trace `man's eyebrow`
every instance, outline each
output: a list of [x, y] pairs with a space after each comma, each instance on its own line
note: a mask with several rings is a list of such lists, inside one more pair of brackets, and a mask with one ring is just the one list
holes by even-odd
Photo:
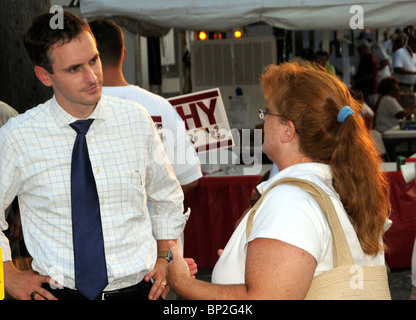
[[69, 71], [73, 69], [76, 69], [82, 65], [83, 64], [75, 64], [77, 65], [72, 65], [63, 69], [66, 71]]
[[96, 59], [98, 59], [100, 55], [99, 53], [96, 53], [92, 59], [89, 61]]
[[[66, 71], [69, 71], [73, 69], [75, 69], [83, 65], [81, 64], [74, 64], [76, 65], [71, 65], [63, 69]], [[98, 58], [99, 57], [99, 53], [96, 53], [89, 61], [89, 62], [93, 60]]]

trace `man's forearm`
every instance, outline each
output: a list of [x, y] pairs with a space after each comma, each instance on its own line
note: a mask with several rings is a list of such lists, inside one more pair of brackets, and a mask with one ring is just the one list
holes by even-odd
[[168, 245], [169, 241], [174, 241], [176, 244], [177, 242], [176, 238], [175, 240], [158, 240], [157, 243], [158, 252], [163, 251], [167, 251], [169, 250], [169, 246]]

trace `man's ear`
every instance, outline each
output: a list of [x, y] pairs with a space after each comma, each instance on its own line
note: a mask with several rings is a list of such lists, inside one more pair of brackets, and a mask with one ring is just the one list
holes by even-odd
[[52, 82], [50, 77], [50, 73], [48, 71], [41, 67], [37, 65], [34, 67], [34, 71], [37, 77], [45, 86], [50, 87], [52, 86]]
[[296, 134], [296, 130], [293, 122], [289, 120], [288, 120], [285, 125], [285, 127], [283, 133], [280, 138], [281, 142], [284, 143], [290, 142], [295, 138]]
[[126, 53], [127, 51], [125, 47], [123, 48], [122, 61], [123, 63], [126, 55]]

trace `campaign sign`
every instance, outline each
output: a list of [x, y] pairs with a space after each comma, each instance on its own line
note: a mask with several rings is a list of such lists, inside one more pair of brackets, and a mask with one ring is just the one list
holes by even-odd
[[212, 89], [170, 98], [168, 100], [172, 105], [183, 120], [190, 139], [195, 147], [197, 153], [200, 153], [217, 149], [226, 148], [234, 146], [234, 142], [225, 110], [219, 89]]

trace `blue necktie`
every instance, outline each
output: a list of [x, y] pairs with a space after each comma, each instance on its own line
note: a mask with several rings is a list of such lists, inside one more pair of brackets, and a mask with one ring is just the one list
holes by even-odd
[[101, 293], [108, 283], [105, 258], [99, 202], [96, 185], [89, 157], [86, 139], [86, 134], [94, 119], [87, 120], [79, 120], [69, 125], [77, 132], [72, 154], [71, 177], [71, 193], [72, 215], [73, 236], [75, 271], [75, 284], [77, 289], [85, 296], [89, 299], [94, 299]]

